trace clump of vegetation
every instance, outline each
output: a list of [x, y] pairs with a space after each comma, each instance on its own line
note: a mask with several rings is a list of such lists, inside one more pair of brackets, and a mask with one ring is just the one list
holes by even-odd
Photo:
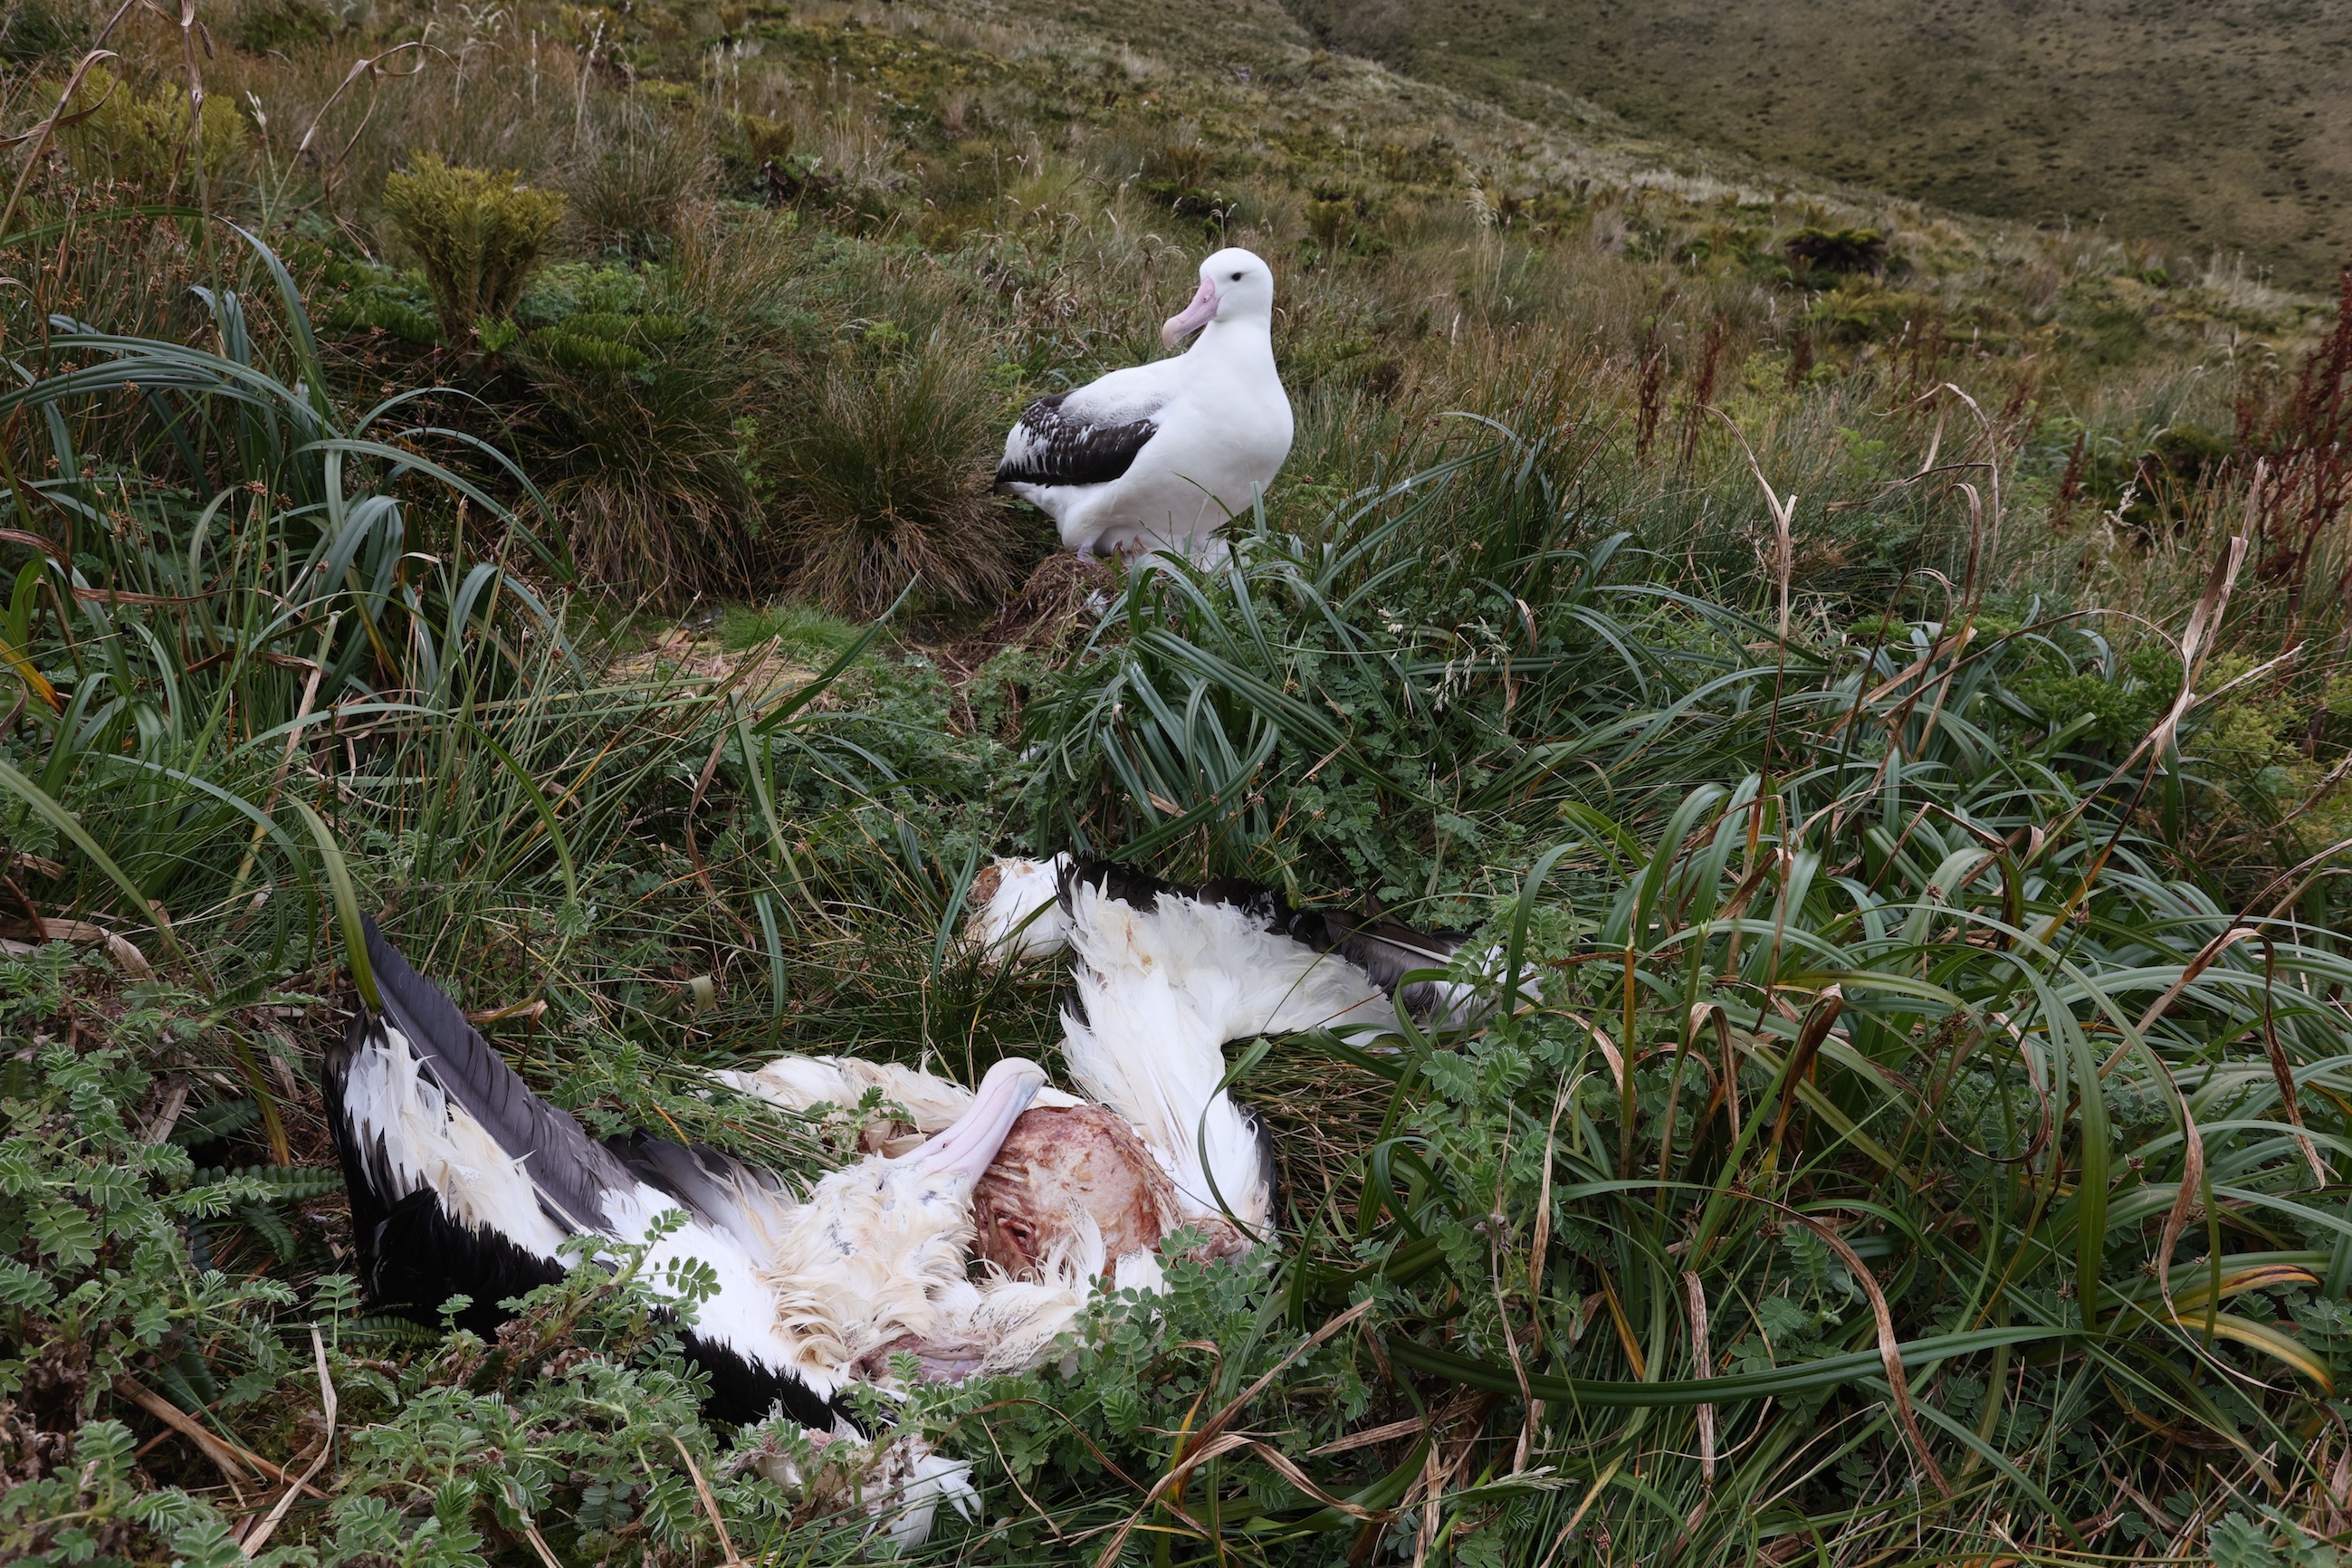
[[910, 588], [921, 598], [950, 605], [978, 606], [1000, 597], [1017, 581], [1018, 553], [1028, 529], [992, 495], [984, 456], [996, 430], [1003, 405], [941, 337], [886, 347], [869, 331], [865, 353], [830, 360], [805, 375], [794, 427], [779, 430], [768, 464], [778, 484], [774, 515], [778, 536], [798, 562], [789, 581], [795, 590], [841, 615], [876, 616]]
[[1889, 249], [1885, 237], [1875, 229], [1859, 228], [1825, 229], [1808, 226], [1790, 236], [1781, 247], [1793, 274], [1801, 279], [1816, 275], [1833, 277], [1853, 275], [1880, 276], [1885, 271]]
[[16, 66], [39, 65], [61, 57], [79, 54], [87, 45], [89, 31], [83, 20], [69, 5], [54, 4], [51, 0], [13, 0], [0, 14], [0, 58]]
[[221, 180], [237, 166], [247, 148], [251, 128], [231, 101], [207, 95], [197, 113], [198, 132], [191, 133], [191, 98], [184, 86], [160, 85], [146, 91], [102, 65], [86, 74], [74, 105], [76, 116], [62, 124], [58, 137], [84, 178], [96, 182], [116, 181], [155, 197], [191, 188], [198, 179]]
[[526, 187], [514, 173], [453, 166], [436, 154], [423, 153], [386, 179], [383, 192], [385, 211], [423, 268], [445, 335], [461, 340], [484, 321], [505, 317], [512, 308], [561, 220], [564, 204], [561, 194]]
[[440, 323], [430, 290], [420, 274], [406, 274], [363, 258], [337, 256], [330, 258], [320, 272], [321, 282], [335, 290], [322, 315], [326, 325], [343, 332], [383, 332], [418, 345], [430, 345], [439, 341]]
[[722, 347], [728, 329], [680, 272], [610, 260], [553, 267], [519, 302], [514, 321], [521, 336], [512, 356], [533, 389], [529, 426], [548, 456], [546, 495], [561, 517], [572, 559], [596, 581], [624, 585], [665, 604], [739, 591], [758, 577], [748, 552], [761, 522], [753, 456], [747, 448], [756, 384]]
[[715, 154], [700, 126], [680, 115], [635, 115], [626, 118], [566, 184], [571, 214], [586, 241], [596, 248], [645, 257], [675, 241], [694, 206], [706, 198], [715, 180]]
[[225, 34], [236, 48], [257, 54], [296, 50], [332, 39], [340, 24], [336, 13], [320, 0], [242, 0], [232, 11]]
[[535, 334], [531, 344], [541, 427], [567, 460], [550, 475], [548, 500], [562, 526], [571, 556], [596, 581], [626, 585], [665, 605], [737, 589], [760, 575], [748, 558], [758, 508], [747, 475], [746, 431], [727, 416], [741, 387], [686, 351], [653, 353], [631, 342], [575, 329], [564, 333]]

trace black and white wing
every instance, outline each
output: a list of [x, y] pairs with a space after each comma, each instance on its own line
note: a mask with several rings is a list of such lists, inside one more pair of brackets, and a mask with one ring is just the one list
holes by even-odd
[[1082, 387], [1044, 397], [1028, 405], [1009, 435], [996, 478], [1001, 486], [1070, 487], [1108, 484], [1124, 476], [1160, 428], [1158, 416], [1170, 400], [1165, 366], [1163, 363], [1115, 372]]
[[429, 1318], [451, 1295], [467, 1295], [474, 1304], [457, 1321], [485, 1332], [504, 1320], [498, 1302], [563, 1276], [560, 1247], [567, 1237], [600, 1230], [605, 1193], [635, 1184], [626, 1169], [569, 1115], [533, 1096], [446, 995], [425, 980], [367, 921], [364, 937], [384, 1011], [360, 1014], [323, 1062], [323, 1098], [349, 1191], [362, 1277], [376, 1303]]
[[1447, 1017], [1459, 1011], [1465, 986], [1426, 978], [1405, 984], [1403, 977], [1413, 971], [1446, 968], [1469, 933], [1446, 930], [1419, 930], [1390, 916], [1347, 911], [1328, 907], [1296, 909], [1277, 889], [1239, 879], [1223, 878], [1188, 886], [1169, 883], [1130, 866], [1087, 859], [1074, 863], [1062, 881], [1066, 914], [1073, 889], [1089, 887], [1146, 912], [1155, 909], [1160, 895], [1167, 894], [1236, 908], [1270, 931], [1321, 953], [1336, 955], [1358, 968], [1384, 993], [1394, 996], [1402, 984], [1408, 1014], [1425, 1022]]
[[738, 1424], [760, 1419], [777, 1403], [803, 1424], [829, 1431], [841, 1411], [795, 1375], [775, 1337], [773, 1297], [752, 1276], [763, 1228], [772, 1235], [793, 1203], [774, 1178], [715, 1150], [646, 1138], [593, 1140], [571, 1114], [538, 1098], [437, 987], [416, 973], [370, 921], [363, 934], [383, 1012], [362, 1012], [323, 1062], [322, 1095], [349, 1191], [362, 1276], [373, 1303], [431, 1321], [453, 1295], [472, 1300], [457, 1321], [487, 1335], [509, 1316], [499, 1303], [563, 1278], [562, 1243], [577, 1235], [635, 1240], [664, 1210], [684, 1208], [690, 1223], [660, 1244], [658, 1254], [701, 1258], [718, 1269], [722, 1288], [685, 1338], [686, 1352], [712, 1373], [711, 1414]]
[[587, 1133], [573, 1116], [539, 1098], [471, 1025], [459, 1007], [439, 987], [417, 973], [375, 925], [362, 917], [369, 958], [388, 1023], [403, 1036], [428, 1074], [505, 1152], [523, 1164], [541, 1208], [568, 1235], [606, 1230], [606, 1194], [633, 1186], [633, 1178], [618, 1158]]
[[1289, 935], [1320, 951], [1341, 956], [1363, 971], [1385, 994], [1402, 995], [1408, 1015], [1424, 1023], [1447, 1020], [1459, 1005], [1462, 987], [1442, 980], [1423, 979], [1405, 984], [1404, 975], [1414, 971], [1444, 970], [1467, 937], [1466, 931], [1417, 930], [1390, 917], [1363, 915], [1333, 910], [1307, 910], [1289, 914], [1285, 928]]
[[684, 1144], [638, 1132], [608, 1141], [607, 1146], [655, 1197], [649, 1207], [673, 1201], [693, 1222], [679, 1240], [656, 1251], [654, 1264], [669, 1256], [695, 1256], [715, 1267], [719, 1290], [701, 1307], [696, 1328], [681, 1337], [687, 1356], [710, 1374], [713, 1389], [703, 1408], [712, 1416], [741, 1426], [763, 1419], [777, 1406], [809, 1430], [833, 1431], [842, 1420], [858, 1428], [859, 1419], [845, 1401], [828, 1397], [794, 1373], [775, 1336], [776, 1301], [767, 1285], [742, 1267], [767, 1256], [798, 1201], [776, 1176], [704, 1143]]

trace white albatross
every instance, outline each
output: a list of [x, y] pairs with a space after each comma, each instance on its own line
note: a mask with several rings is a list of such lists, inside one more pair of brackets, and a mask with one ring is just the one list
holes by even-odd
[[1271, 337], [1275, 279], [1265, 261], [1246, 249], [1226, 248], [1203, 261], [1194, 300], [1161, 329], [1170, 349], [1196, 330], [1200, 337], [1184, 354], [1108, 373], [1087, 384], [1034, 402], [1009, 433], [997, 474], [998, 487], [1030, 501], [1055, 520], [1062, 542], [1087, 560], [1116, 554], [1131, 561], [1158, 551], [1212, 565], [1224, 554], [1217, 531], [1253, 505], [1286, 461], [1294, 435], [1294, 416], [1276, 367]]

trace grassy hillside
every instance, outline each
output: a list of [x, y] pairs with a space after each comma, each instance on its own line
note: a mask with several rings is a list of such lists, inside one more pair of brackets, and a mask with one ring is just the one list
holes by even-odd
[[[702, 1069], [848, 1050], [973, 1079], [1010, 1052], [1057, 1061], [1059, 973], [993, 968], [959, 939], [964, 891], [989, 854], [1078, 848], [1474, 931], [1463, 984], [1541, 1004], [1365, 1051], [1317, 1032], [1234, 1047], [1235, 1089], [1276, 1137], [1280, 1234], [1243, 1267], [1171, 1263], [1169, 1295], [1108, 1302], [1038, 1371], [877, 1397], [864, 1418], [971, 1463], [983, 1514], [940, 1521], [925, 1562], [1163, 1564], [2337, 1563], [2352, 1347], [2352, 299], [2280, 290], [2148, 244], [1950, 216], [1866, 188], [1776, 181], [1548, 92], [1512, 107], [1323, 48], [1270, 2], [461, 7], [241, 0], [188, 14], [23, 1], [0, 30], [10, 198], [0, 208], [0, 1561], [216, 1568], [655, 1568], [870, 1561], [869, 1479], [856, 1446], [708, 1420], [667, 1315], [625, 1255], [530, 1297], [492, 1341], [361, 1290], [317, 1070], [358, 999], [342, 953], [363, 910], [456, 994], [530, 1084], [603, 1133], [660, 1130], [806, 1178], [854, 1155], [856, 1129], [718, 1094]], [[1024, 400], [1145, 356], [1217, 244], [1269, 258], [1299, 445], [1217, 573], [1087, 574], [988, 482], [992, 448]]]
[[1927, 6], [1874, 0], [1790, 6], [1766, 0], [1555, 0], [1544, 5], [1453, 0], [1353, 5], [1299, 0], [1295, 9], [1335, 46], [1374, 55], [1405, 70], [1532, 107], [1545, 100], [1529, 84], [1582, 96], [1649, 131], [1835, 180], [1895, 192], [1952, 208], [2045, 225], [2095, 226], [2185, 255], [2243, 251], [2251, 264], [2302, 287], [2329, 277], [2352, 241], [2352, 16], [2337, 5], [2184, 0], [2093, 0], [2081, 4], [1963, 0]]

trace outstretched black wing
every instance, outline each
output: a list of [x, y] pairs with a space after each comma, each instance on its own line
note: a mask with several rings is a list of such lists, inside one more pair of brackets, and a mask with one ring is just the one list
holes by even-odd
[[388, 1020], [402, 1033], [434, 1079], [492, 1136], [508, 1155], [523, 1161], [544, 1209], [558, 1225], [574, 1234], [604, 1229], [604, 1195], [609, 1190], [629, 1191], [635, 1183], [620, 1160], [588, 1134], [572, 1115], [538, 1098], [439, 988], [417, 973], [370, 920], [362, 920], [369, 959]]
[[[371, 921], [363, 921], [366, 947], [384, 1011], [355, 1016], [342, 1041], [326, 1053], [321, 1094], [349, 1191], [362, 1279], [374, 1303], [433, 1323], [442, 1304], [458, 1294], [472, 1300], [457, 1322], [487, 1336], [509, 1316], [499, 1303], [563, 1278], [564, 1266], [519, 1243], [496, 1225], [470, 1225], [456, 1217], [445, 1194], [425, 1185], [404, 1191], [385, 1146], [386, 1131], [348, 1101], [353, 1066], [363, 1053], [406, 1049], [444, 1093], [527, 1170], [541, 1210], [572, 1235], [605, 1231], [604, 1194], [646, 1184], [670, 1195], [699, 1218], [740, 1231], [744, 1216], [736, 1206], [749, 1194], [792, 1203], [776, 1179], [716, 1150], [634, 1135], [604, 1143], [590, 1138], [574, 1117], [536, 1097], [440, 990], [415, 972]], [[710, 1415], [740, 1425], [758, 1421], [776, 1404], [805, 1426], [828, 1431], [851, 1415], [845, 1404], [828, 1404], [788, 1371], [765, 1367], [708, 1331], [684, 1333], [685, 1352], [711, 1374]]]
[[409, 1187], [385, 1142], [394, 1133], [383, 1106], [354, 1107], [348, 1096], [354, 1063], [365, 1053], [405, 1049], [419, 1061], [421, 1072], [484, 1128], [506, 1153], [525, 1163], [540, 1208], [561, 1230], [575, 1234], [600, 1229], [604, 1189], [631, 1184], [626, 1169], [564, 1112], [539, 1100], [470, 1026], [456, 1005], [412, 969], [371, 921], [363, 921], [365, 942], [384, 1012], [359, 1014], [322, 1062], [322, 1097], [349, 1193], [362, 1276], [374, 1302], [432, 1321], [445, 1300], [462, 1293], [474, 1303], [457, 1321], [476, 1331], [488, 1332], [505, 1319], [497, 1303], [562, 1278], [565, 1268], [499, 1229], [461, 1223], [431, 1187]]

